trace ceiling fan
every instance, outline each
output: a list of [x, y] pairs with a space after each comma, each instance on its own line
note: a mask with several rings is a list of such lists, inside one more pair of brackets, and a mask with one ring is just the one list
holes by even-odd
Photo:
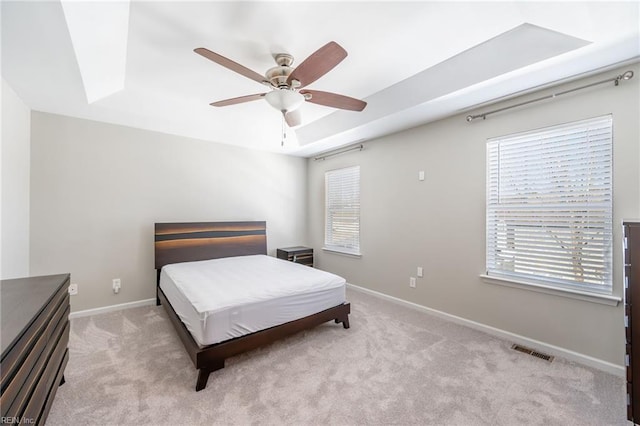
[[274, 54], [277, 66], [270, 68], [263, 76], [221, 55], [202, 47], [194, 49], [196, 53], [216, 63], [255, 81], [269, 86], [272, 90], [268, 92], [249, 95], [214, 102], [209, 105], [218, 107], [227, 106], [257, 100], [264, 98], [273, 107], [282, 112], [284, 119], [290, 127], [298, 126], [301, 122], [301, 118], [298, 108], [305, 101], [325, 106], [347, 110], [362, 111], [367, 104], [361, 100], [334, 93], [304, 88], [327, 73], [337, 65], [347, 56], [347, 52], [336, 42], [331, 41], [312, 54], [295, 68], [291, 67], [294, 57], [285, 53]]

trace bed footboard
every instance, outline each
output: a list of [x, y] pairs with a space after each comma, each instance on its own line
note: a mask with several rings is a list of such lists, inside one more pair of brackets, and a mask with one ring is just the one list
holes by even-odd
[[315, 327], [326, 322], [333, 320], [337, 323], [342, 323], [345, 329], [349, 328], [350, 303], [345, 303], [309, 316], [247, 335], [230, 340], [200, 348], [177, 315], [159, 287], [158, 292], [158, 299], [165, 308], [185, 347], [197, 370], [199, 370], [196, 385], [196, 392], [205, 388], [211, 372], [224, 368], [225, 360], [233, 356], [267, 345], [292, 334]]

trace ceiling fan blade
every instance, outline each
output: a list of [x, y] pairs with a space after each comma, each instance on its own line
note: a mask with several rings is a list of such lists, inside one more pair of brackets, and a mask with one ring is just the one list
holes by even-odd
[[260, 94], [256, 94], [243, 96], [219, 101], [212, 103], [209, 105], [219, 107], [237, 104], [257, 100], [263, 98], [267, 93], [262, 93]]
[[295, 109], [297, 110], [290, 111], [285, 114], [285, 120], [287, 123], [289, 127], [295, 127], [300, 125], [302, 121], [301, 118], [301, 113], [299, 109]]
[[288, 76], [287, 82], [290, 86], [293, 80], [297, 80], [301, 83], [299, 87], [304, 87], [312, 83], [327, 73], [337, 65], [347, 56], [347, 52], [339, 45], [335, 42], [331, 41], [319, 49], [307, 58], [295, 68], [293, 72]]
[[209, 50], [205, 48], [197, 48], [193, 51], [208, 59], [233, 71], [260, 83], [268, 84], [265, 77], [252, 70], [241, 65], [223, 56]]
[[309, 102], [330, 107], [354, 111], [361, 111], [366, 107], [367, 103], [361, 100], [360, 100], [346, 96], [328, 92], [313, 90], [302, 90], [298, 93], [304, 94], [311, 94], [311, 99], [305, 99]]

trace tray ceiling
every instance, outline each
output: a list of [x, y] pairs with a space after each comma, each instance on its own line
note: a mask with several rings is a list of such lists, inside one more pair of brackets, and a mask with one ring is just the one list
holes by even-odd
[[[137, 2], [2, 1], [2, 77], [33, 110], [73, 116], [268, 151], [307, 156], [432, 121], [482, 103], [633, 60], [640, 56], [639, 2], [266, 2]], [[209, 107], [210, 102], [264, 91], [264, 87], [193, 53], [195, 47], [206, 47], [261, 74], [274, 65], [273, 53], [287, 53], [295, 56], [293, 67], [331, 39], [345, 48], [349, 54], [344, 61], [308, 88], [339, 93], [369, 102], [363, 113], [342, 111], [307, 103], [300, 107], [304, 124], [288, 132], [285, 147], [281, 146], [281, 115], [263, 100], [220, 108]]]

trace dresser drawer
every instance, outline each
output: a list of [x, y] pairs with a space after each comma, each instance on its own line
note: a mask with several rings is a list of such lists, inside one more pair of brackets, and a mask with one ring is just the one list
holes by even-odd
[[[16, 373], [21, 364], [27, 356], [34, 348], [39, 339], [45, 331], [51, 318], [63, 302], [69, 305], [69, 294], [66, 287], [58, 289], [53, 299], [33, 321], [29, 327], [22, 333], [13, 346], [8, 349], [6, 354], [3, 354], [2, 363], [2, 370], [0, 374], [3, 390], [8, 386], [9, 382]], [[3, 400], [5, 396], [3, 392], [2, 396]]]
[[46, 402], [44, 407], [38, 419], [38, 424], [43, 424], [47, 417], [49, 412], [59, 385], [63, 383], [64, 372], [69, 359], [69, 351], [65, 346], [65, 350], [63, 358], [58, 368], [58, 370], [52, 385], [46, 398]]
[[1, 385], [0, 404], [3, 423], [19, 422], [21, 424], [45, 424], [47, 413], [62, 377], [68, 356], [70, 298], [68, 291], [70, 280], [69, 274], [62, 274], [0, 281], [1, 325], [2, 331], [0, 335], [1, 345], [0, 379]]
[[631, 383], [632, 381], [632, 349], [630, 344], [627, 344], [626, 347], [625, 359], [626, 373], [626, 379], [628, 383]]
[[312, 263], [313, 261], [313, 254], [312, 252], [310, 253], [306, 253], [294, 254], [292, 255], [290, 260], [294, 262], [301, 263]]
[[[50, 368], [54, 351], [66, 349], [68, 338], [68, 333], [69, 325], [68, 316], [70, 311], [67, 294], [67, 303], [60, 306], [58, 311], [37, 343], [36, 347], [43, 346], [43, 350], [39, 351], [32, 351], [26, 359], [13, 379], [10, 383], [6, 391], [18, 389], [17, 395], [13, 400], [6, 414], [2, 414], [6, 417], [17, 417], [23, 412], [26, 406], [30, 401], [31, 394], [37, 390], [42, 381], [46, 379], [45, 368]], [[6, 406], [3, 400], [2, 404], [4, 412]], [[64, 343], [64, 347], [58, 347], [59, 343]], [[4, 392], [2, 396], [4, 398], [8, 392]]]
[[55, 345], [53, 352], [46, 365], [46, 368], [40, 378], [23, 412], [22, 417], [29, 419], [36, 419], [36, 423], [40, 419], [47, 403], [47, 399], [53, 391], [54, 396], [60, 381], [56, 381], [61, 364], [68, 352], [67, 346], [69, 334], [69, 324], [67, 323], [59, 340], [62, 344]]
[[627, 419], [632, 421], [633, 417], [633, 387], [631, 383], [627, 383], [626, 389], [627, 391]]

